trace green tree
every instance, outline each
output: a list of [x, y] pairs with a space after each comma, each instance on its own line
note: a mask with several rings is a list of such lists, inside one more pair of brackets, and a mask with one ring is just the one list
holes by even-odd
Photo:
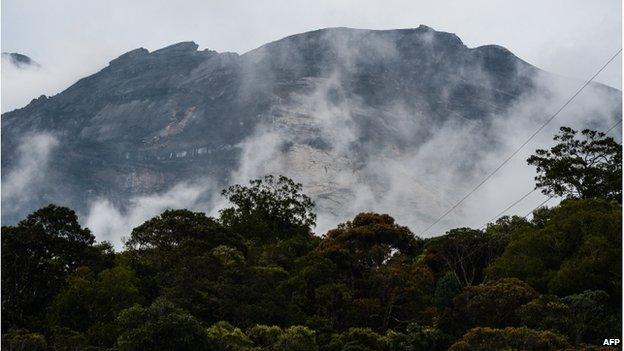
[[119, 266], [102, 271], [96, 275], [88, 267], [81, 267], [68, 278], [66, 287], [56, 296], [50, 308], [49, 319], [53, 326], [59, 326], [85, 333], [91, 337], [90, 344], [101, 346], [112, 346], [116, 340], [118, 332], [115, 320], [121, 310], [128, 308], [142, 300], [138, 289], [138, 282], [133, 272], [128, 267]]
[[296, 260], [294, 269], [288, 280], [282, 284], [281, 289], [295, 307], [307, 316], [307, 324], [318, 330], [330, 333], [338, 324], [351, 302], [353, 294], [351, 287], [341, 281], [341, 275], [335, 263], [314, 250]]
[[207, 350], [216, 351], [241, 351], [250, 350], [253, 344], [249, 337], [243, 333], [241, 329], [235, 327], [226, 322], [221, 321], [211, 326], [207, 331], [210, 346]]
[[98, 271], [112, 265], [113, 257], [112, 247], [106, 243], [95, 246], [95, 238], [87, 228], [82, 228], [78, 222], [75, 212], [67, 208], [50, 205], [31, 214], [16, 226], [3, 227], [1, 239], [2, 247], [2, 300], [3, 330], [14, 327], [41, 327], [46, 307], [63, 286], [67, 277], [79, 266], [86, 266]]
[[[406, 318], [407, 310], [414, 311], [422, 307], [423, 298], [428, 297], [433, 293], [434, 279], [429, 269], [423, 265], [411, 264], [420, 249], [420, 240], [415, 237], [407, 227], [396, 224], [391, 216], [385, 214], [361, 213], [356, 216], [353, 221], [338, 225], [338, 228], [328, 231], [317, 248], [317, 253], [333, 262], [344, 284], [352, 291], [349, 309], [341, 318], [341, 324], [346, 327], [354, 325], [385, 329], [398, 319]], [[407, 317], [413, 320], [413, 315]]]
[[327, 350], [332, 351], [384, 351], [389, 349], [388, 341], [384, 336], [377, 333], [368, 328], [349, 328], [348, 330], [342, 333], [332, 335], [331, 340], [327, 346]]
[[581, 131], [581, 137], [577, 139], [577, 131], [567, 127], [560, 127], [560, 133], [553, 138], [558, 143], [549, 150], [538, 149], [535, 154], [527, 159], [528, 164], [537, 167], [538, 174], [535, 178], [537, 188], [542, 188], [542, 192], [547, 195], [554, 195], [567, 197], [592, 198], [598, 197], [621, 202], [622, 164], [622, 147], [612, 138], [607, 136], [603, 133], [587, 129]]
[[582, 341], [594, 344], [598, 344], [604, 339], [604, 335], [621, 335], [620, 322], [613, 313], [609, 307], [609, 295], [603, 291], [592, 291], [588, 290], [581, 293], [565, 297], [561, 300], [569, 306], [570, 316], [571, 338], [577, 346]]
[[571, 314], [570, 307], [558, 297], [554, 295], [541, 295], [536, 299], [520, 307], [516, 312], [521, 320], [523, 325], [533, 329], [548, 330], [555, 330], [559, 331], [563, 334], [571, 336]]
[[464, 336], [451, 346], [450, 351], [480, 351], [503, 350], [523, 350], [546, 351], [564, 350], [570, 348], [570, 346], [565, 337], [551, 331], [538, 331], [523, 327], [517, 328], [513, 327], [509, 327], [502, 329], [496, 329], [484, 327], [477, 327], [468, 331]]
[[162, 299], [158, 299], [151, 305], [147, 307], [135, 306], [122, 311], [117, 320], [122, 333], [117, 340], [116, 346], [119, 351], [147, 350], [177, 350], [184, 351], [209, 350], [210, 341], [207, 331], [198, 320], [187, 312]]
[[65, 327], [54, 326], [51, 331], [51, 339], [52, 349], [55, 351], [59, 351], [96, 350], [101, 349], [94, 346], [90, 346], [86, 336], [82, 333]]
[[283, 329], [278, 326], [255, 325], [249, 329], [246, 334], [251, 339], [255, 346], [267, 349], [276, 343], [280, 337], [283, 333]]
[[462, 286], [459, 282], [454, 272], [449, 272], [437, 281], [435, 291], [435, 299], [436, 305], [440, 308], [451, 307], [455, 297], [460, 294], [462, 290]]
[[451, 337], [435, 327], [429, 327], [420, 325], [415, 323], [412, 323], [407, 326], [405, 333], [400, 333], [393, 331], [388, 331], [385, 336], [388, 341], [390, 351], [442, 351], [447, 350], [451, 343], [452, 339]]
[[621, 205], [599, 199], [573, 199], [564, 201], [558, 206], [548, 211], [547, 217], [541, 227], [523, 228], [513, 233], [509, 243], [502, 255], [488, 267], [487, 274], [489, 278], [514, 277], [524, 280], [543, 293], [548, 292], [563, 296], [582, 292], [586, 290], [597, 289], [607, 291], [615, 303], [620, 300], [621, 288]]
[[315, 332], [312, 330], [304, 326], [292, 326], [284, 330], [284, 331], [279, 337], [274, 348], [277, 351], [317, 351], [318, 347], [316, 340]]
[[[428, 266], [417, 263], [407, 264], [405, 262], [392, 260], [382, 267], [371, 272], [368, 282], [370, 287], [371, 297], [377, 298], [381, 313], [381, 325], [371, 325], [382, 330], [411, 322], [431, 322], [426, 313], [428, 308], [432, 306], [435, 288], [435, 278]], [[356, 318], [363, 318], [366, 316], [356, 314]], [[365, 284], [360, 291], [366, 291]]]
[[488, 233], [478, 230], [467, 228], [459, 228], [450, 230], [445, 235], [427, 240], [425, 245], [426, 251], [424, 258], [426, 264], [435, 272], [441, 275], [451, 272], [462, 286], [478, 284], [483, 281], [483, 270], [495, 259], [503, 252], [507, 240], [506, 236], [495, 230], [491, 227]]
[[301, 193], [302, 185], [295, 182], [285, 176], [274, 177], [270, 175], [263, 178], [249, 181], [251, 186], [233, 185], [221, 193], [235, 206], [223, 209], [220, 213], [221, 221], [228, 227], [250, 239], [263, 244], [289, 238], [295, 235], [310, 236], [310, 228], [315, 225], [316, 216], [313, 210], [314, 204], [308, 196]]
[[2, 340], [1, 345], [3, 350], [14, 351], [44, 351], [48, 350], [45, 336], [41, 334], [32, 332], [26, 329], [12, 329], [2, 335]]
[[384, 264], [393, 256], [398, 254], [413, 255], [417, 253], [421, 246], [419, 241], [407, 227], [397, 225], [392, 217], [386, 214], [366, 213], [360, 213], [352, 221], [338, 225], [338, 228], [328, 231], [319, 246], [318, 250], [338, 264], [351, 269], [355, 275], [364, 270], [368, 270], [380, 267]]
[[[216, 221], [202, 213], [185, 210], [168, 210], [135, 228], [126, 244], [130, 264], [140, 279], [142, 292], [149, 300], [164, 294], [171, 300], [199, 316], [210, 315], [210, 306], [204, 309], [198, 290], [204, 282], [217, 280], [221, 271], [221, 261], [225, 259], [232, 260], [244, 260], [246, 248], [241, 237], [233, 233]], [[227, 259], [227, 254], [233, 255]]]
[[214, 248], [220, 245], [228, 245], [242, 249], [241, 238], [229, 231], [212, 218], [202, 213], [185, 210], [168, 210], [133, 229], [130, 237], [125, 244], [128, 250], [137, 254], [155, 252], [167, 260], [164, 264], [172, 263], [168, 260], [177, 258], [173, 253], [182, 249], [197, 252]]
[[[165, 212], [134, 229], [126, 245], [130, 256], [132, 265], [141, 281], [142, 290], [148, 299], [163, 296], [208, 324], [226, 320], [241, 327], [246, 327], [258, 323], [270, 323], [281, 324], [294, 322], [288, 300], [275, 289], [290, 277], [288, 271], [272, 262], [259, 262], [249, 255], [249, 247], [262, 257], [263, 245], [252, 246], [250, 241], [245, 240], [231, 228], [200, 213], [183, 210]], [[312, 236], [306, 230], [306, 236]]]
[[499, 328], [510, 326], [515, 326], [519, 324], [519, 320], [516, 314], [516, 310], [521, 306], [531, 301], [538, 296], [537, 292], [530, 286], [521, 280], [513, 278], [503, 279], [478, 285], [466, 287], [462, 293], [454, 299], [454, 308], [464, 328], [480, 326], [495, 327]]

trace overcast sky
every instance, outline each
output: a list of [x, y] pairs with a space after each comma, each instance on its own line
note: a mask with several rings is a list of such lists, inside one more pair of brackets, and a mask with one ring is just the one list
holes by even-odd
[[[340, 26], [377, 29], [407, 28], [425, 24], [438, 30], [456, 33], [469, 47], [495, 43], [504, 46], [526, 61], [550, 72], [581, 79], [589, 78], [621, 45], [621, 1], [609, 0], [439, 1], [401, 1], [395, 0], [373, 1], [295, 1], [291, 0], [251, 1], [220, 0], [202, 1], [115, 0], [99, 1], [69, 0], [2, 0], [1, 51], [25, 53], [43, 65], [51, 74], [34, 80], [22, 94], [38, 95], [56, 93], [79, 78], [103, 68], [110, 60], [133, 48], [142, 47], [152, 50], [180, 41], [194, 40], [201, 48], [242, 53], [268, 42], [292, 34], [327, 27]], [[621, 87], [621, 59], [617, 59], [597, 80], [617, 88]], [[3, 90], [10, 90], [11, 78], [5, 78]]]

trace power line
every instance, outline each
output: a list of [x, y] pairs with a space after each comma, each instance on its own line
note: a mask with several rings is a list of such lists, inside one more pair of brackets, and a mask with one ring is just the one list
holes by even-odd
[[[534, 189], [530, 191], [521, 197], [506, 208], [498, 213], [498, 214], [491, 219], [482, 226], [479, 228], [482, 229], [486, 228], [488, 224], [494, 221], [505, 213], [509, 210], [514, 207], [519, 203], [537, 190], [537, 188], [534, 188]], [[610, 127], [610, 128], [603, 132], [606, 136], [607, 135], [614, 129], [619, 125], [621, 124], [622, 120], [618, 120], [615, 124]], [[551, 199], [553, 197], [551, 197], [547, 199], [549, 200], [544, 201], [544, 203]], [[530, 213], [523, 217], [526, 218]], [[542, 207], [543, 203], [539, 205]]]
[[[488, 242], [486, 242], [480, 245], [479, 245], [474, 249], [462, 257], [461, 257], [452, 264], [452, 268], [453, 267], [462, 262], [466, 259], [470, 257], [488, 245]], [[528, 216], [541, 207], [547, 202], [556, 196], [551, 196], [546, 199], [524, 216], [522, 217], [526, 219]]]
[[[491, 219], [479, 228], [482, 229], [486, 228], [488, 224], [494, 221], [500, 217], [509, 210], [514, 207], [519, 203], [537, 190], [537, 188], [534, 189], [525, 194], [506, 208], [505, 209], [501, 211]], [[621, 124], [622, 120], [618, 120], [615, 124], [610, 127], [610, 128], [603, 132], [606, 136], [607, 135], [614, 129], [619, 125]], [[527, 213], [527, 216], [523, 216], [526, 218], [529, 215]], [[547, 200], [544, 203], [551, 199], [552, 197]], [[542, 202], [542, 204], [540, 206], [544, 204]]]
[[605, 132], [604, 131], [605, 135], [607, 134], [620, 124], [622, 121], [623, 120], [618, 120], [616, 123]]
[[550, 117], [525, 141], [498, 166], [470, 191], [458, 202], [445, 212], [419, 234], [422, 236], [430, 229], [444, 218], [462, 203], [485, 183], [506, 164], [523, 148], [540, 132], [569, 104], [617, 57], [621, 53], [622, 49], [619, 49], [591, 78], [587, 81]]
[[536, 188], [527, 193], [503, 210], [501, 211], [486, 223], [482, 226], [479, 228], [481, 229], [485, 228], [490, 223], [494, 221], [509, 210], [533, 193], [538, 189]]
[[[473, 250], [453, 263], [453, 266], [459, 263], [468, 258], [483, 248], [488, 244], [486, 243], [478, 246]], [[518, 200], [504, 210], [499, 213], [494, 219], [489, 221], [490, 222], [494, 220], [503, 213], [509, 210], [535, 191], [537, 190], [537, 188], [524, 195]], [[545, 205], [549, 201], [555, 197], [555, 195], [551, 195], [530, 211], [522, 217], [525, 219], [535, 211]], [[621, 120], [619, 120], [607, 130], [603, 133], [606, 135], [621, 123]], [[481, 230], [484, 229], [489, 223], [487, 223], [479, 229]]]
[[529, 215], [530, 215], [536, 210], [541, 207], [553, 198], [556, 196], [552, 195], [547, 198], [547, 199], [542, 202], [536, 207], [529, 212], [524, 216], [522, 217], [526, 219]]

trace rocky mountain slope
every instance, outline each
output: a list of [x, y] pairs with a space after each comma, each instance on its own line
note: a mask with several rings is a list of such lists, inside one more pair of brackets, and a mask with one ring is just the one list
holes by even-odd
[[[553, 97], [557, 94], [549, 87], [560, 81], [513, 55], [504, 48], [492, 45], [468, 49], [456, 35], [421, 26], [414, 29], [376, 31], [342, 28], [331, 28], [289, 36], [241, 55], [199, 49], [194, 42], [183, 42], [151, 52], [142, 48], [121, 55], [99, 72], [82, 79], [54, 97], [41, 96], [23, 108], [2, 115], [2, 171], [5, 175], [17, 172], [29, 162], [46, 169], [31, 168], [39, 180], [3, 197], [2, 211], [4, 223], [11, 222], [37, 207], [52, 201], [85, 211], [93, 200], [105, 198], [122, 207], [133, 197], [165, 191], [181, 181], [200, 179], [222, 186], [267, 173], [284, 173], [303, 183], [321, 210], [343, 221], [351, 212], [390, 202], [399, 204], [415, 218], [432, 218], [454, 200], [447, 193], [482, 173], [478, 161], [500, 148], [500, 123], [510, 117], [531, 120], [518, 106], [532, 97]], [[601, 108], [589, 123], [602, 126], [620, 117], [620, 91], [595, 84], [592, 88]], [[27, 142], [38, 134], [53, 140], [44, 158], [34, 155], [42, 149]], [[3, 188], [12, 185], [3, 180]], [[450, 150], [440, 145], [454, 145]]]

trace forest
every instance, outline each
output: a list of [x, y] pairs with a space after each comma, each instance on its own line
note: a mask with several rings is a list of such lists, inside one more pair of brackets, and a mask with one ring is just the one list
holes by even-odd
[[2, 350], [242, 350], [318, 351], [515, 350], [608, 350], [602, 340], [621, 337], [622, 256], [621, 145], [612, 138], [600, 132], [562, 127], [552, 148], [536, 151], [526, 162], [536, 168], [536, 188], [549, 196], [564, 198], [557, 206], [536, 208], [530, 216], [503, 216], [482, 229], [456, 228], [436, 237], [420, 238], [388, 214], [362, 213], [320, 236], [313, 234], [316, 217], [312, 200], [303, 193], [302, 185], [282, 176], [269, 176], [225, 189], [222, 194], [231, 203], [214, 218], [203, 213], [180, 209], [168, 210], [131, 230], [121, 251], [115, 251], [109, 242], [97, 242], [89, 229], [81, 226], [74, 210], [54, 205], [37, 210], [15, 225], [1, 227]]

